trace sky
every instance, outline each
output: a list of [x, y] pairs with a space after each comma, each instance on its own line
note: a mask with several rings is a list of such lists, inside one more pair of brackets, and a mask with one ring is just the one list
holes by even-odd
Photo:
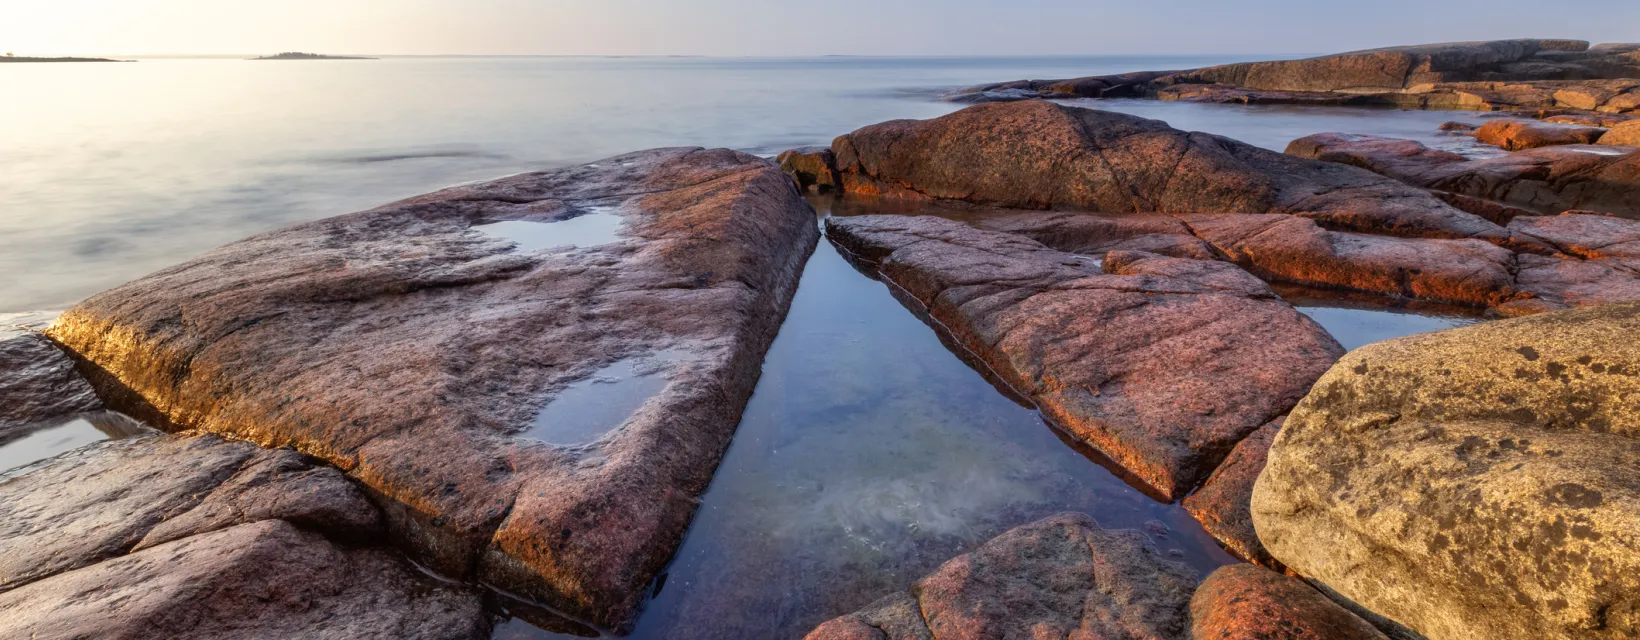
[[25, 55], [257, 54], [284, 51], [405, 55], [469, 54], [802, 56], [807, 55], [1046, 55], [1190, 53], [1321, 53], [1399, 44], [1520, 37], [1576, 38], [1597, 42], [1640, 41], [1640, 0], [1354, 0], [831, 0], [798, 2], [790, 0], [0, 0], [0, 50]]

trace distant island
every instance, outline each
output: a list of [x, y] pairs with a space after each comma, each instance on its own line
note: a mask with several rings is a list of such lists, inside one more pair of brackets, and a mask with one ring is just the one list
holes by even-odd
[[129, 62], [127, 61], [99, 58], [63, 57], [36, 57], [18, 56], [8, 53], [0, 57], [0, 63], [49, 62]]
[[285, 52], [274, 55], [254, 58], [252, 60], [359, 60], [376, 59], [372, 58], [355, 56], [333, 56], [318, 54], [298, 52]]

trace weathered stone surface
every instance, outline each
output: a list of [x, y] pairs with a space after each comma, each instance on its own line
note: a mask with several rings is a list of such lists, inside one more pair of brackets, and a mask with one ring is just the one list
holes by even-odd
[[1640, 470], [1640, 403], [1640, 304], [1627, 303], [1490, 323], [1379, 343], [1351, 353], [1329, 372], [1290, 416], [1270, 452], [1267, 467], [1255, 487], [1252, 509], [1258, 535], [1277, 559], [1361, 605], [1434, 639], [1624, 638], [1640, 632]]
[[1551, 246], [1560, 252], [1588, 259], [1615, 258], [1640, 258], [1640, 221], [1618, 217], [1574, 212], [1567, 212], [1557, 216], [1527, 217], [1518, 218], [1510, 224], [1509, 230]]
[[1387, 640], [1381, 632], [1300, 580], [1251, 565], [1231, 565], [1217, 570], [1200, 585], [1191, 601], [1192, 640]]
[[1160, 121], [1040, 102], [977, 105], [947, 116], [925, 121], [902, 120], [878, 124], [838, 138], [833, 145], [847, 192], [915, 198], [943, 198], [1018, 208], [1072, 208], [1111, 213], [1288, 213], [1313, 218], [1335, 227], [1405, 236], [1498, 239], [1507, 236], [1498, 226], [1447, 205], [1426, 192], [1365, 172], [1297, 159], [1210, 134], [1178, 131]]
[[1594, 144], [1607, 132], [1604, 128], [1567, 124], [1562, 124], [1520, 119], [1509, 118], [1490, 120], [1473, 133], [1480, 141], [1512, 151], [1558, 145]]
[[489, 621], [476, 592], [418, 576], [408, 564], [383, 552], [368, 549], [346, 550], [280, 520], [270, 520], [187, 538], [69, 572], [0, 594], [0, 637], [46, 640], [86, 638], [128, 639], [287, 638], [396, 638], [479, 639], [489, 637]]
[[1173, 101], [1222, 104], [1282, 104], [1312, 106], [1391, 106], [1397, 104], [1394, 97], [1377, 93], [1341, 93], [1318, 91], [1287, 91], [1250, 89], [1228, 84], [1177, 84], [1159, 89], [1155, 96], [1162, 101]]
[[1480, 240], [1440, 240], [1400, 238], [1328, 231], [1308, 219], [1283, 215], [1193, 215], [1180, 217], [1203, 239], [1247, 269], [1268, 280], [1405, 297], [1413, 299], [1488, 307], [1517, 299], [1513, 274], [1515, 254], [1506, 249]]
[[1549, 310], [1594, 306], [1613, 303], [1640, 300], [1640, 261], [1633, 258], [1586, 260], [1572, 258], [1519, 255], [1517, 265], [1516, 286], [1533, 297], [1502, 305], [1496, 309], [1504, 315], [1524, 315]]
[[1544, 122], [1563, 124], [1571, 124], [1607, 128], [1613, 128], [1626, 122], [1632, 122], [1640, 117], [1583, 111], [1572, 111], [1574, 112], [1545, 113], [1542, 118]]
[[1600, 138], [1599, 144], [1606, 145], [1640, 147], [1640, 118], [1613, 125], [1607, 133]]
[[1417, 142], [1369, 136], [1327, 133], [1295, 140], [1286, 150], [1289, 154], [1366, 168], [1410, 184], [1494, 201], [1550, 215], [1576, 209], [1640, 217], [1640, 149], [1579, 145], [1548, 147], [1516, 152], [1501, 157], [1467, 160], [1454, 154], [1431, 150]]
[[804, 147], [783, 152], [776, 158], [782, 170], [796, 180], [800, 189], [812, 193], [826, 193], [838, 191], [842, 184], [836, 168], [835, 155], [829, 147]]
[[1090, 259], [1050, 249], [1018, 235], [983, 230], [935, 217], [864, 216], [827, 219], [828, 236], [839, 246], [871, 265], [916, 307], [950, 331], [954, 340], [1072, 436], [1089, 444], [1166, 498], [1180, 498], [1209, 474], [1240, 439], [1285, 412], [1343, 350], [1324, 330], [1275, 296], [1262, 281], [1224, 262], [1177, 259], [1139, 252], [1106, 253], [1102, 269]]
[[1484, 42], [1463, 42], [1380, 48], [1297, 60], [1243, 63], [1204, 68], [1174, 76], [1172, 82], [1229, 84], [1248, 88], [1284, 91], [1329, 91], [1375, 89], [1400, 89], [1418, 84], [1481, 79], [1478, 73], [1495, 69], [1500, 65], [1526, 60], [1543, 49], [1543, 40], [1520, 39]]
[[807, 636], [808, 640], [920, 640], [936, 638], [1098, 638], [1116, 640], [1182, 640], [1189, 637], [1187, 603], [1198, 577], [1189, 567], [1163, 559], [1141, 532], [1104, 530], [1084, 514], [1065, 514], [1013, 529], [966, 555], [951, 560], [915, 585], [910, 593], [887, 597], [866, 610], [825, 623]]
[[1192, 234], [1191, 229], [1176, 217], [1159, 215], [1110, 215], [1067, 213], [1061, 212], [991, 211], [971, 219], [972, 224], [983, 229], [1009, 232], [1025, 236], [1059, 251], [1096, 256], [1112, 251], [1140, 251], [1178, 258], [1213, 260], [1222, 258], [1211, 245]]
[[96, 411], [102, 408], [102, 404], [87, 381], [75, 370], [73, 362], [45, 336], [30, 330], [0, 326], [0, 445], [25, 435], [42, 422], [72, 414]]
[[1283, 422], [1283, 417], [1258, 429], [1239, 443], [1213, 473], [1201, 488], [1183, 501], [1183, 506], [1203, 525], [1204, 529], [1238, 557], [1263, 566], [1280, 569], [1280, 564], [1273, 559], [1259, 541], [1251, 519], [1250, 504], [1254, 484], [1265, 464], [1266, 454]]
[[[393, 536], [422, 560], [451, 575], [470, 575], [610, 628], [628, 622], [653, 575], [671, 556], [732, 434], [818, 233], [811, 210], [774, 163], [729, 150], [665, 149], [445, 190], [367, 211], [289, 227], [242, 241], [90, 299], [61, 318], [51, 333], [103, 374], [93, 379], [157, 421], [240, 437], [268, 446], [288, 445], [334, 464], [372, 490]], [[623, 421], [549, 446], [532, 433], [538, 413], [572, 384], [632, 358], [646, 358], [666, 384]], [[506, 220], [518, 226], [566, 220], [584, 215], [617, 216], [617, 234], [555, 249], [523, 247], [475, 226]], [[551, 237], [554, 226], [529, 227]]]
[[0, 591], [108, 559], [139, 547], [258, 520], [285, 518], [302, 526], [344, 537], [361, 538], [376, 533], [377, 512], [354, 486], [333, 469], [312, 467], [293, 452], [263, 450], [250, 444], [224, 441], [214, 436], [146, 437], [108, 442], [41, 462], [0, 483]]

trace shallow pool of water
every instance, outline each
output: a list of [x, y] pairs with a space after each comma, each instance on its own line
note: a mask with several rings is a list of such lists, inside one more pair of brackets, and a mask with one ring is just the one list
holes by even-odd
[[121, 439], [152, 433], [152, 430], [129, 418], [113, 412], [101, 412], [63, 418], [59, 421], [40, 425], [24, 432], [0, 439], [0, 474], [104, 440]]
[[1303, 287], [1277, 285], [1274, 289], [1299, 310], [1312, 318], [1330, 333], [1349, 351], [1374, 343], [1405, 336], [1462, 327], [1485, 320], [1480, 310], [1447, 305], [1402, 301], [1392, 298], [1358, 294], [1339, 293]]
[[624, 218], [616, 214], [605, 211], [594, 211], [569, 219], [555, 222], [507, 221], [475, 225], [471, 229], [485, 235], [514, 243], [516, 252], [533, 252], [551, 249], [566, 249], [604, 245], [619, 241]]
[[660, 393], [668, 382], [665, 373], [670, 361], [652, 356], [623, 359], [604, 367], [586, 379], [573, 384], [561, 392], [542, 409], [531, 426], [522, 436], [556, 445], [573, 446], [594, 442], [622, 424], [651, 398]]

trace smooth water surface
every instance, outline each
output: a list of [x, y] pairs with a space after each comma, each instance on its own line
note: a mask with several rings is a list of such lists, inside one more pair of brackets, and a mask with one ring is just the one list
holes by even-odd
[[1481, 310], [1441, 304], [1408, 301], [1379, 296], [1333, 292], [1306, 287], [1278, 285], [1275, 290], [1301, 312], [1309, 316], [1335, 337], [1344, 348], [1351, 351], [1373, 343], [1409, 335], [1438, 331], [1471, 325], [1485, 320]]
[[620, 239], [619, 232], [623, 224], [623, 218], [616, 214], [604, 212], [591, 212], [567, 220], [552, 222], [517, 221], [505, 221], [471, 226], [471, 229], [485, 235], [514, 243], [516, 252], [533, 252], [556, 248], [590, 247], [612, 243]]
[[620, 360], [601, 369], [587, 379], [575, 383], [555, 396], [538, 414], [531, 427], [521, 435], [555, 445], [572, 446], [594, 442], [625, 422], [630, 416], [666, 387], [665, 363], [641, 357]]
[[0, 474], [98, 442], [128, 438], [154, 432], [135, 421], [115, 413], [105, 412], [66, 418], [55, 424], [41, 425], [24, 433], [12, 434], [0, 439]]

